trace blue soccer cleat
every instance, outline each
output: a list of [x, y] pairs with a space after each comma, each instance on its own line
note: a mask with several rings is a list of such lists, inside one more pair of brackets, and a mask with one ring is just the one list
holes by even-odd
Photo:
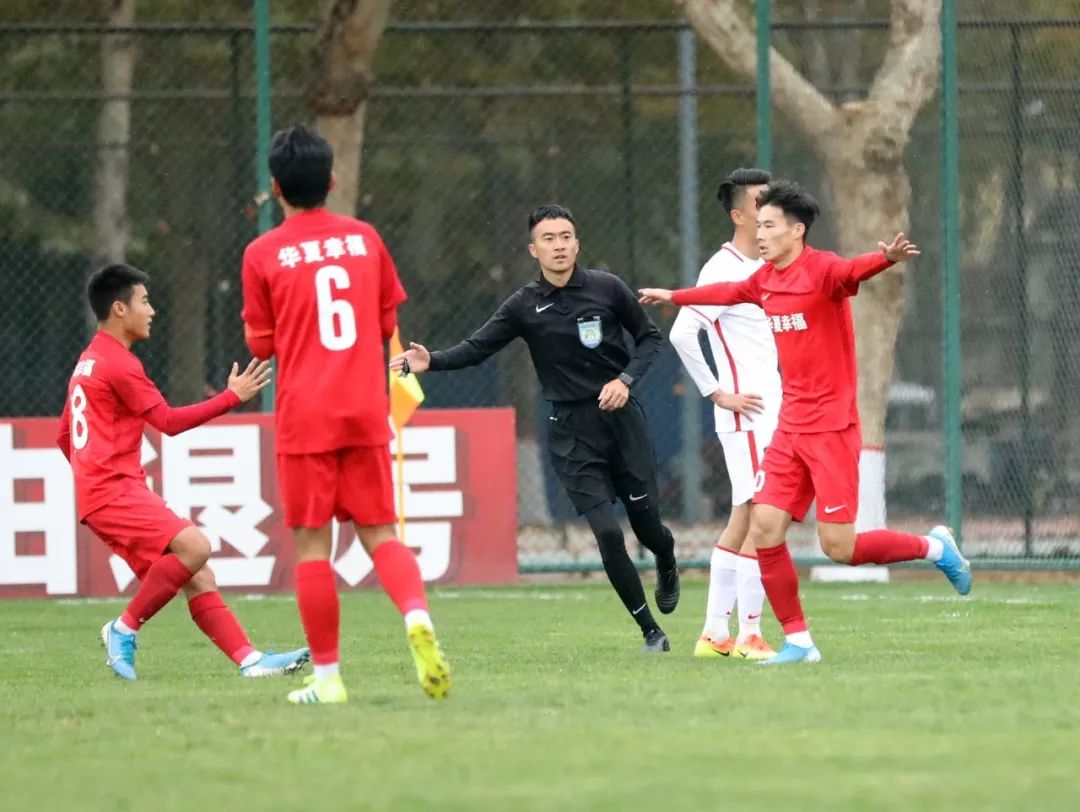
[[284, 675], [291, 674], [301, 669], [310, 659], [310, 650], [305, 647], [297, 650], [281, 653], [265, 652], [256, 662], [240, 669], [242, 676], [250, 678]]
[[107, 652], [107, 664], [117, 677], [127, 680], [136, 680], [136, 673], [134, 667], [134, 657], [137, 647], [135, 634], [122, 634], [115, 629], [115, 621], [109, 621], [101, 628], [101, 636], [103, 644]]
[[786, 641], [780, 651], [775, 656], [761, 660], [757, 664], [763, 666], [782, 665], [798, 663], [816, 663], [821, 661], [821, 654], [817, 646], [801, 647]]
[[972, 587], [972, 579], [970, 563], [962, 556], [949, 528], [939, 525], [930, 531], [929, 536], [941, 542], [943, 546], [943, 552], [941, 558], [934, 564], [946, 577], [960, 595], [968, 595]]

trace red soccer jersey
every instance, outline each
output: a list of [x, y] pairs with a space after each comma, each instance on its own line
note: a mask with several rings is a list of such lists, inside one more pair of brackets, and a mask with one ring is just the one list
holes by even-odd
[[248, 245], [243, 260], [243, 318], [249, 336], [271, 336], [279, 365], [276, 374], [277, 451], [286, 454], [314, 454], [352, 446], [380, 446], [390, 442], [388, 376], [383, 347], [393, 328], [395, 308], [406, 299], [393, 260], [379, 235], [372, 225], [321, 208], [297, 213]]
[[105, 332], [98, 332], [81, 355], [68, 384], [68, 395], [62, 418], [61, 437], [67, 434], [69, 458], [74, 473], [78, 518], [82, 519], [132, 487], [146, 487], [146, 475], [141, 464], [141, 448], [145, 413], [166, 400], [146, 374], [140, 360], [116, 338]]
[[768, 262], [743, 282], [721, 283], [676, 291], [673, 300], [676, 305], [705, 304], [727, 305], [748, 302], [761, 305], [767, 315], [776, 341], [782, 381], [782, 399], [778, 429], [796, 433], [839, 431], [859, 421], [857, 405], [857, 377], [854, 330], [848, 297], [856, 295], [860, 283], [893, 265], [881, 251], [848, 259], [807, 246], [791, 265], [782, 270]]

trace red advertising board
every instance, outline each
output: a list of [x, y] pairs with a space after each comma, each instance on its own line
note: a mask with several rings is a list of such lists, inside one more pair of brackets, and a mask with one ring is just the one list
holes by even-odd
[[[515, 431], [512, 409], [471, 409], [467, 410], [420, 410], [403, 433], [405, 542], [415, 550], [425, 581], [452, 584], [513, 582], [517, 576]], [[282, 523], [275, 472], [273, 415], [233, 414], [172, 438], [148, 428], [143, 438], [142, 457], [149, 484], [180, 515], [190, 517], [210, 539], [213, 551], [210, 562], [221, 587], [254, 592], [291, 591], [294, 553], [289, 529]], [[73, 482], [68, 464], [55, 445], [56, 418], [0, 419], [0, 597], [59, 596], [112, 596], [133, 591], [134, 578], [127, 566], [76, 520]], [[343, 587], [374, 585], [372, 565], [349, 524], [336, 526], [334, 566]]]

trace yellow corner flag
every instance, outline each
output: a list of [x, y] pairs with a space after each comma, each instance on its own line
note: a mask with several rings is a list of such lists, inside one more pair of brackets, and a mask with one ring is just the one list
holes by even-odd
[[[424, 400], [424, 394], [415, 373], [402, 376], [391, 370], [389, 376], [390, 415], [397, 438], [396, 453], [397, 480], [399, 515], [399, 539], [404, 542], [405, 534], [404, 485], [404, 456], [403, 429]], [[397, 328], [388, 342], [391, 357], [405, 352]]]

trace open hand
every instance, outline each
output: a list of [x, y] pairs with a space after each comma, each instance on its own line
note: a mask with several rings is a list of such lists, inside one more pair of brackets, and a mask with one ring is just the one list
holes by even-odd
[[389, 368], [402, 374], [415, 373], [421, 373], [429, 369], [430, 363], [430, 352], [422, 345], [410, 341], [410, 349], [391, 358]]
[[920, 255], [921, 253], [916, 245], [907, 239], [903, 233], [898, 233], [889, 245], [882, 241], [877, 244], [879, 248], [891, 262], [897, 263], [905, 261], [911, 257]]
[[242, 403], [249, 401], [271, 382], [271, 365], [269, 360], [260, 361], [253, 358], [242, 373], [239, 372], [238, 363], [234, 362], [227, 384], [228, 388], [234, 392]]

